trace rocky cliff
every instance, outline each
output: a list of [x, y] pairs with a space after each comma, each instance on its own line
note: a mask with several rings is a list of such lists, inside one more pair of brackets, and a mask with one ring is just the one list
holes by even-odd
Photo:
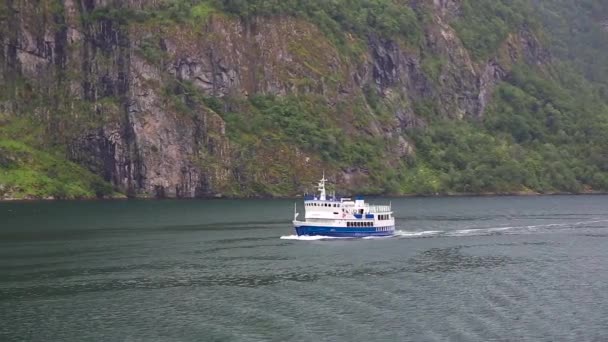
[[524, 25], [511, 27], [496, 49], [480, 59], [462, 40], [457, 29], [462, 16], [461, 0], [412, 1], [406, 5], [416, 16], [420, 34], [415, 40], [371, 30], [363, 34], [344, 30], [337, 37], [308, 17], [282, 13], [241, 15], [231, 13], [212, 2], [192, 2], [181, 9], [159, 0], [43, 0], [39, 1], [7, 0], [2, 6], [0, 77], [2, 92], [0, 111], [4, 113], [6, 127], [25, 120], [31, 129], [5, 131], [11, 139], [26, 139], [33, 148], [51, 150], [110, 182], [115, 190], [132, 196], [177, 197], [292, 195], [302, 191], [325, 168], [344, 190], [369, 185], [368, 192], [402, 192], [383, 182], [388, 170], [398, 174], [418, 152], [408, 130], [425, 127], [438, 117], [459, 120], [482, 120], [500, 82], [509, 76], [514, 65], [526, 64], [538, 69], [552, 62], [535, 29]]

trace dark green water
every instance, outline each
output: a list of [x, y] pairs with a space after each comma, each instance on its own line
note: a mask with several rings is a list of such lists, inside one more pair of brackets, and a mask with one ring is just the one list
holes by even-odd
[[557, 196], [553, 197], [441, 198], [392, 199], [400, 235], [392, 238], [363, 240], [347, 239], [300, 241], [290, 236], [293, 201], [155, 201], [0, 203], [0, 341], [447, 341], [605, 341], [608, 335], [608, 196]]

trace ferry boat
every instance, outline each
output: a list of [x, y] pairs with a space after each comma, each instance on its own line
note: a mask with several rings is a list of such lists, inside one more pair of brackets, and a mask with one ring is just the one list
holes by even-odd
[[305, 212], [304, 221], [298, 221], [297, 206], [294, 206], [294, 218], [293, 223], [295, 231], [298, 236], [356, 237], [383, 236], [392, 236], [395, 231], [395, 222], [391, 205], [371, 205], [365, 202], [363, 198], [357, 197], [354, 201], [349, 198], [339, 198], [334, 195], [327, 196], [325, 186], [326, 180], [324, 174], [318, 185], [319, 196], [306, 196], [304, 202]]

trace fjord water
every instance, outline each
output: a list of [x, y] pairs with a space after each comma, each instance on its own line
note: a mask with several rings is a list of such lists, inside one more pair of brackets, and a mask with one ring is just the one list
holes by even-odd
[[399, 232], [396, 237], [377, 239], [297, 239], [292, 232], [293, 200], [229, 200], [0, 203], [0, 340], [5, 341], [484, 341], [495, 340], [562, 341], [601, 341], [608, 335], [608, 196], [552, 196], [548, 197], [392, 198]]

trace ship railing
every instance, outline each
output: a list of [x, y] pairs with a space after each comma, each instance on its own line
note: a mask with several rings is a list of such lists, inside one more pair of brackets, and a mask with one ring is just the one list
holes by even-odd
[[391, 210], [391, 206], [385, 205], [370, 205], [369, 208], [369, 212], [373, 213], [386, 212], [390, 212]]

